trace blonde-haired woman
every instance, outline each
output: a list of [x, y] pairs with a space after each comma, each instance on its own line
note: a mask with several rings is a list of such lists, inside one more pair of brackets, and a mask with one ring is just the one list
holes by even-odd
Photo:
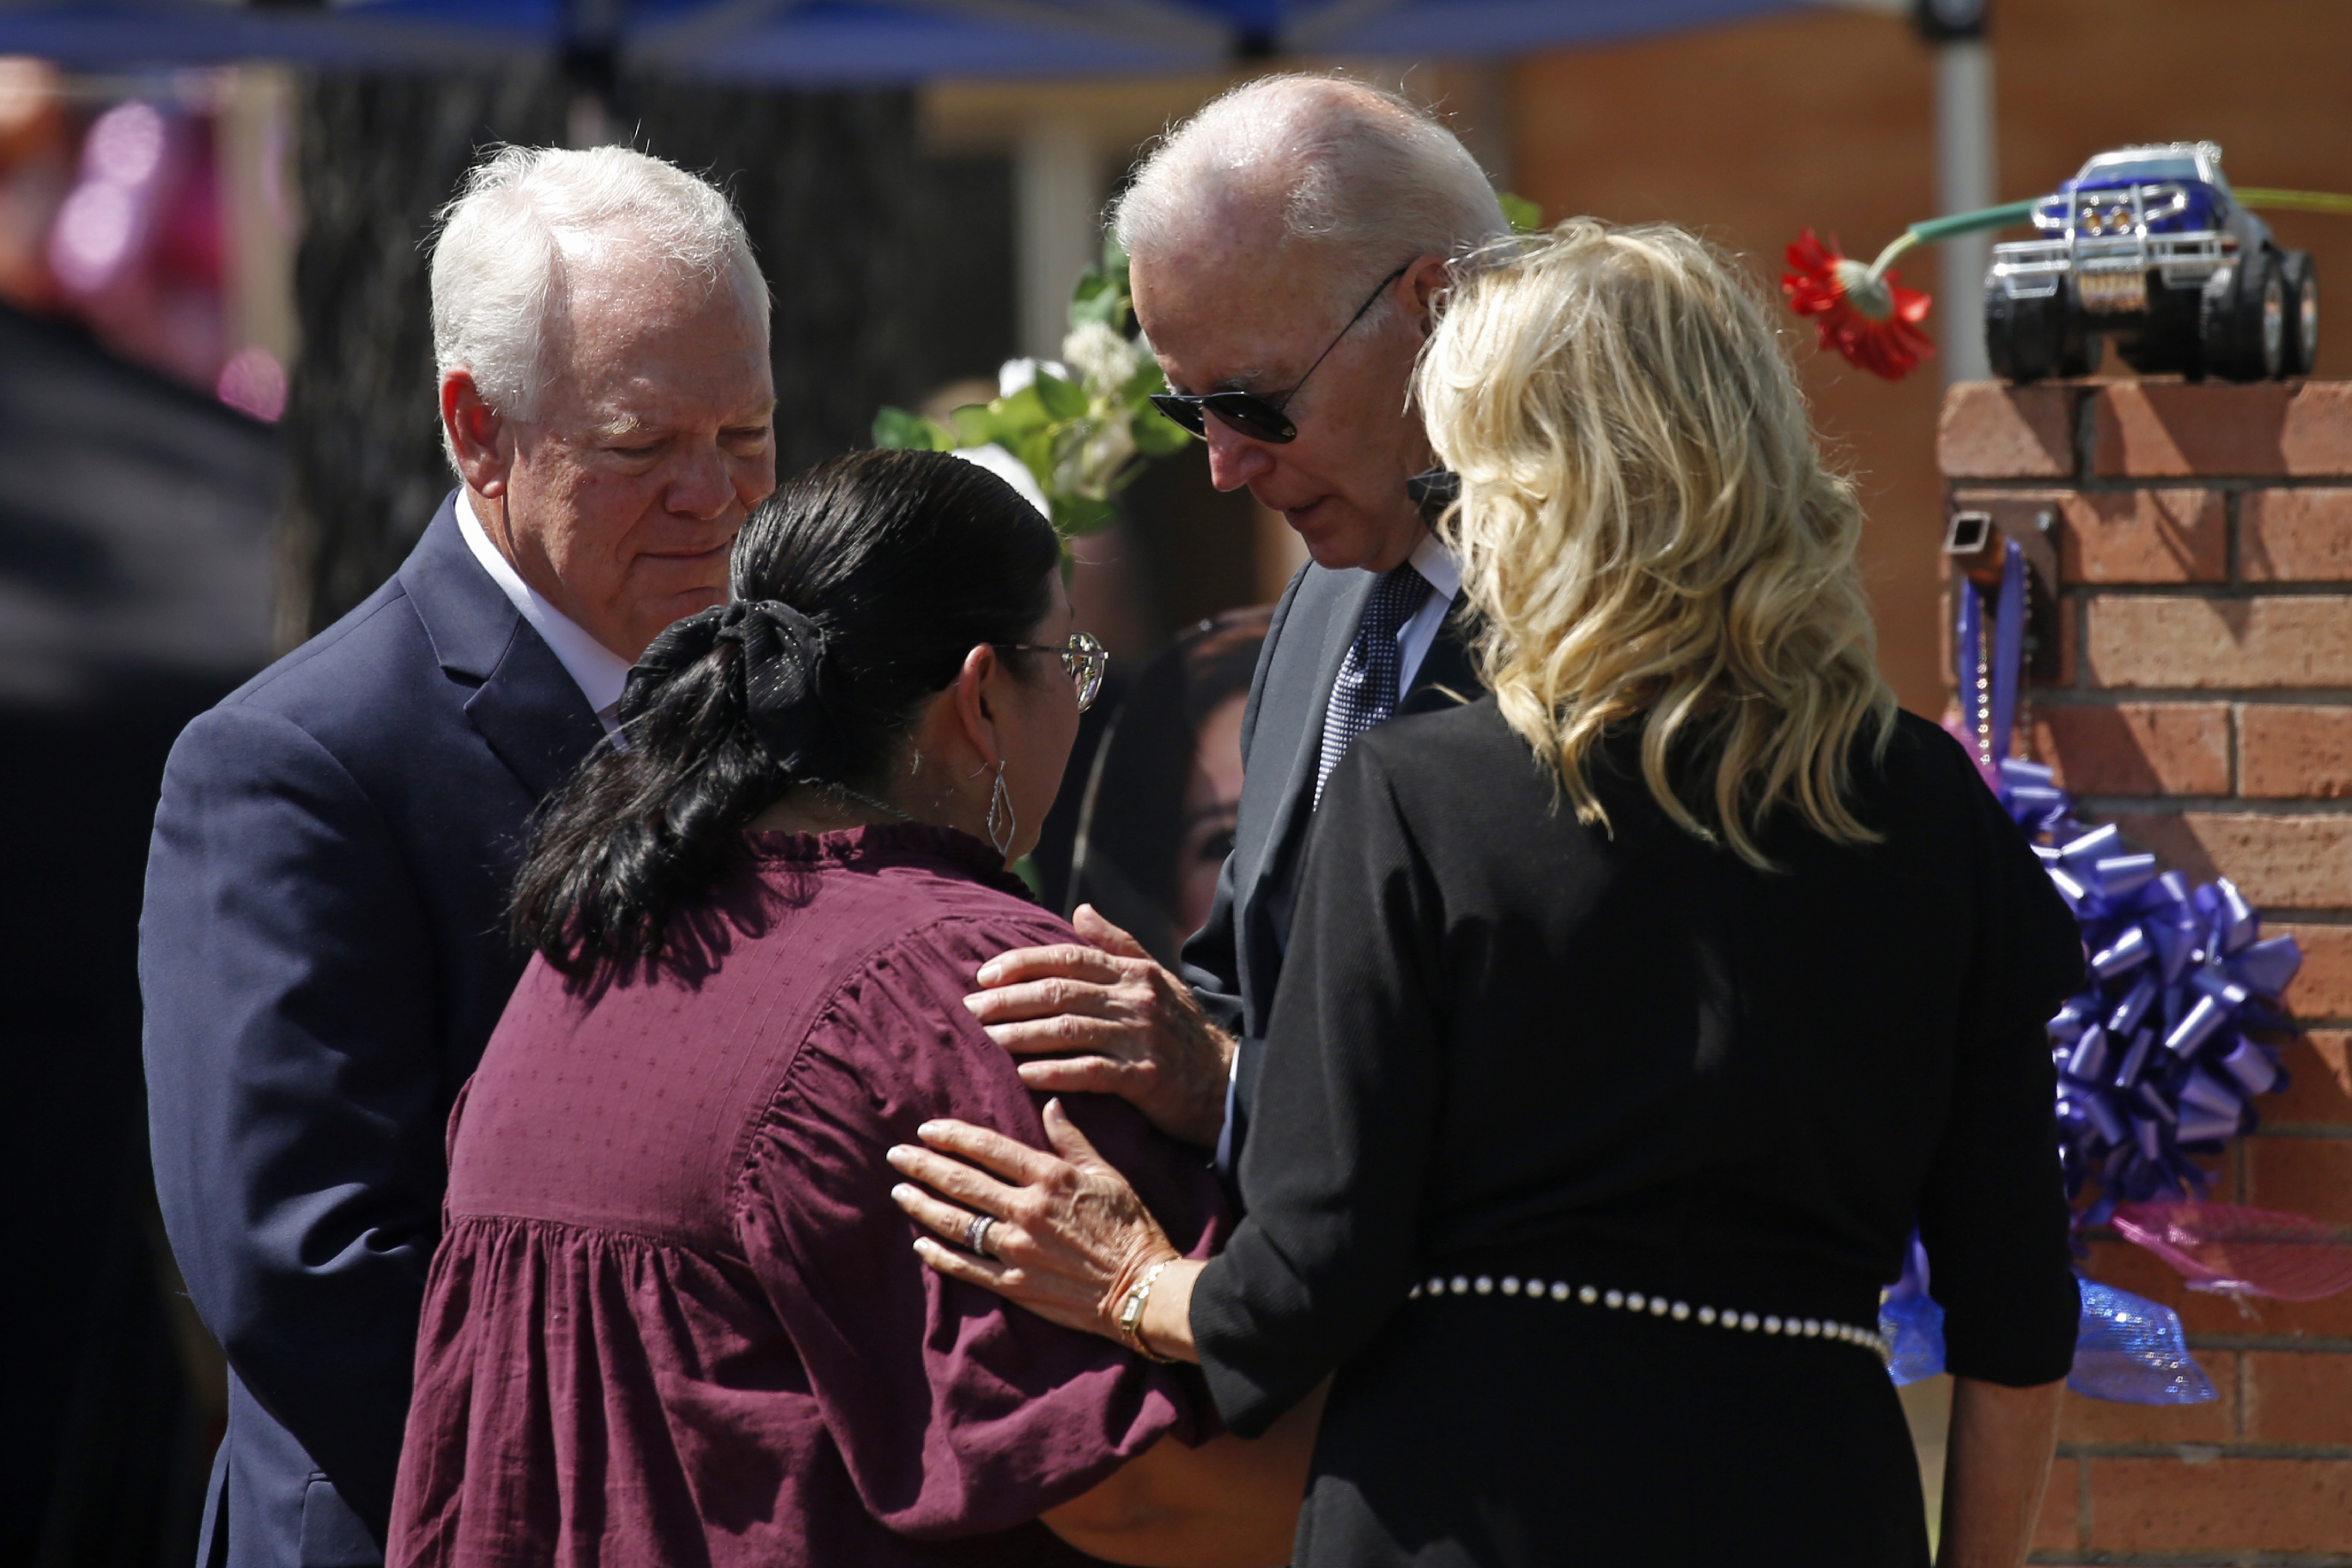
[[1492, 696], [1368, 731], [1330, 780], [1310, 845], [1239, 1180], [1248, 1216], [1220, 1258], [1184, 1262], [1065, 1121], [1047, 1117], [1058, 1156], [950, 1123], [893, 1162], [947, 1197], [900, 1189], [910, 1213], [951, 1237], [979, 1211], [1001, 1219], [992, 1261], [924, 1241], [934, 1266], [1154, 1355], [1199, 1361], [1227, 1425], [1253, 1434], [1334, 1375], [1296, 1546], [1299, 1564], [1919, 1565], [1929, 1551], [1913, 1454], [1874, 1329], [1915, 1220], [1929, 1253], [1958, 1386], [1942, 1525], [1946, 1565], [2013, 1566], [2024, 1554], [2077, 1322], [2042, 1022], [2082, 969], [2073, 924], [2030, 851], [1948, 736], [1896, 709], [1873, 662], [1871, 625], [1853, 558], [1863, 521], [1849, 484], [1823, 466], [1787, 357], [1754, 293], [1720, 255], [1680, 230], [1571, 222], [1460, 287], [1416, 381], [1433, 448], [1462, 482], [1451, 521]]

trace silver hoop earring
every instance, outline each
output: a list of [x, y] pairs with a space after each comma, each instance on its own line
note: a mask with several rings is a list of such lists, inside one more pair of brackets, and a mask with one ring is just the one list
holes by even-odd
[[[1009, 849], [1017, 834], [1017, 825], [1008, 789], [1004, 782], [1004, 762], [998, 763], [986, 820], [986, 828], [992, 846], [1001, 856], [1009, 856]], [[1004, 816], [1004, 826], [1000, 837], [998, 820], [1000, 809]]]

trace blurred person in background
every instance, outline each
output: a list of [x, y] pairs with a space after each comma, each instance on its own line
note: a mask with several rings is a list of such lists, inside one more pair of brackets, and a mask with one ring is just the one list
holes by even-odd
[[1397, 714], [1450, 703], [1475, 679], [1453, 618], [1460, 572], [1407, 488], [1433, 461], [1407, 386], [1453, 259], [1509, 232], [1492, 186], [1466, 149], [1431, 116], [1395, 96], [1345, 79], [1281, 75], [1237, 87], [1173, 132], [1137, 171], [1112, 219], [1129, 261], [1134, 309], [1172, 389], [1159, 406], [1207, 442], [1213, 480], [1221, 490], [1244, 487], [1301, 535], [1310, 554], [1275, 608], [1240, 731], [1244, 773], [1234, 840], [1207, 918], [1173, 971], [1090, 906], [1076, 910], [1073, 926], [1087, 942], [1013, 952], [982, 967], [971, 1005], [999, 1044], [1024, 1055], [1024, 1079], [1039, 1089], [1120, 1093], [1169, 1133], [1213, 1149], [1229, 1173], [1245, 1141], [1259, 1050], [1281, 970], [1300, 850], [1326, 780], [1356, 736]]
[[71, 188], [73, 138], [56, 68], [43, 62], [21, 57], [0, 57], [0, 300], [28, 310], [47, 310], [58, 304], [57, 286], [46, 261], [45, 244], [57, 211]]
[[656, 159], [610, 147], [583, 152], [504, 148], [474, 170], [444, 216], [430, 277], [442, 430], [459, 480], [397, 574], [362, 605], [196, 720], [172, 752], [153, 833], [140, 945], [152, 1144], [165, 1226], [194, 1303], [231, 1366], [230, 1420], [211, 1479], [200, 1561], [234, 1565], [376, 1563], [387, 1526], [426, 1267], [439, 1231], [446, 1116], [522, 969], [501, 917], [532, 810], [611, 728], [628, 668], [665, 626], [724, 599], [729, 549], [749, 510], [775, 485], [766, 289], [725, 195]]
[[1198, 626], [1146, 665], [1122, 701], [1095, 760], [1081, 815], [1069, 897], [1135, 937], [1158, 963], [1173, 966], [1184, 938], [1208, 921], [1218, 879], [1233, 845], [1244, 778], [1241, 739], [1251, 680], [1272, 615], [1268, 606], [1229, 611]]
[[1214, 1259], [1181, 1258], [1068, 1121], [1045, 1118], [1057, 1158], [988, 1130], [934, 1123], [924, 1140], [982, 1163], [994, 1176], [921, 1149], [892, 1151], [899, 1171], [957, 1200], [899, 1196], [942, 1237], [989, 1229], [990, 1257], [932, 1243], [931, 1264], [1070, 1324], [1202, 1366], [1227, 1427], [1247, 1436], [1328, 1389], [1292, 1562], [1303, 1568], [1654, 1563], [1662, 1568], [1927, 1568], [1928, 1543], [1915, 1454], [1877, 1330], [1880, 1291], [1899, 1277], [1914, 1225], [1931, 1256], [1955, 1386], [1938, 1556], [1945, 1568], [2019, 1568], [2033, 1533], [2079, 1321], [2045, 1019], [2084, 972], [2078, 929], [2033, 852], [1951, 736], [1898, 708], [1881, 675], [1855, 552], [1864, 521], [1850, 480], [1824, 468], [1769, 308], [1727, 258], [1671, 226], [1618, 229], [1582, 218], [1462, 286], [1429, 348], [1415, 392], [1462, 495], [1447, 526], [1484, 630], [1477, 654], [1491, 696], [1367, 734], [1331, 777], [1307, 853], [1239, 1183], [1248, 1214]]

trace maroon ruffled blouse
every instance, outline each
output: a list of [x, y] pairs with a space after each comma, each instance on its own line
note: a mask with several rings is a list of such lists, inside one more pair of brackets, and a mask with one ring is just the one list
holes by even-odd
[[[959, 1564], [1085, 1562], [1036, 1521], [1169, 1434], [1196, 1441], [1210, 1409], [1192, 1372], [1150, 1364], [1105, 1340], [1057, 1327], [920, 1264], [883, 1153], [929, 1118], [951, 1114], [1043, 1146], [1039, 1103], [962, 1005], [980, 963], [1011, 948], [1076, 940], [968, 837], [941, 828], [895, 826], [820, 836], [754, 835], [755, 860], [691, 918], [682, 960], [587, 991], [533, 962], [451, 1119], [446, 1228], [428, 1283], [390, 1544], [392, 1564]], [[1201, 1154], [1159, 1136], [1121, 1101], [1076, 1096], [1067, 1108], [1104, 1155], [1128, 1173], [1178, 1245], [1205, 1255], [1223, 1225], [1220, 1192]]]

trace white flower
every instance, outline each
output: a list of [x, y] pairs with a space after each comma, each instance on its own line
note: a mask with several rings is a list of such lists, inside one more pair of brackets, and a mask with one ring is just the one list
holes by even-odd
[[1101, 424], [1091, 435], [1086, 444], [1084, 461], [1097, 485], [1106, 486], [1135, 453], [1136, 447], [1129, 420], [1121, 417], [1115, 417]]
[[1136, 450], [1129, 425], [1125, 418], [1114, 417], [1085, 427], [1083, 439], [1067, 448], [1054, 475], [1057, 491], [1095, 500], [1108, 499], [1110, 483]]
[[1067, 363], [1077, 371], [1091, 396], [1113, 395], [1123, 389], [1138, 369], [1137, 349], [1121, 334], [1104, 322], [1090, 320], [1075, 327], [1065, 338], [1062, 351]]
[[1072, 380], [1069, 370], [1060, 363], [1024, 357], [1005, 361], [999, 370], [999, 395], [1000, 398], [1009, 398], [1034, 384], [1040, 371], [1062, 380]]

